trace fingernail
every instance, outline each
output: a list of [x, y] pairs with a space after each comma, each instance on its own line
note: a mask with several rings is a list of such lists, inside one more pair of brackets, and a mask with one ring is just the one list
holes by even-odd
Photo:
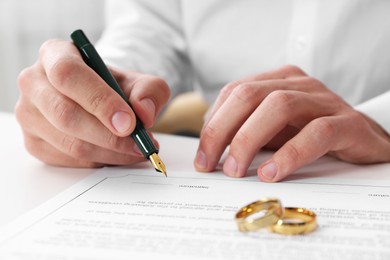
[[275, 162], [272, 161], [266, 164], [266, 165], [262, 167], [261, 172], [264, 177], [268, 179], [272, 179], [276, 176], [278, 168]]
[[206, 156], [203, 151], [198, 151], [196, 156], [195, 163], [197, 168], [201, 170], [206, 170], [207, 168], [207, 161]]
[[237, 175], [237, 171], [238, 167], [237, 163], [234, 157], [230, 155], [229, 155], [225, 162], [223, 167], [224, 169], [225, 174], [232, 177], [238, 177]]
[[116, 130], [120, 133], [125, 133], [130, 128], [131, 122], [131, 117], [128, 113], [124, 112], [116, 112], [112, 117], [112, 124]]
[[148, 114], [153, 116], [153, 120], [154, 119], [156, 111], [156, 108], [154, 102], [149, 98], [145, 98], [140, 101], [142, 105]]

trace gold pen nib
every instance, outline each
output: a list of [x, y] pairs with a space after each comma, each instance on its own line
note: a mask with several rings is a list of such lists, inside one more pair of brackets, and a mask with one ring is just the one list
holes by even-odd
[[160, 158], [157, 154], [158, 153], [152, 153], [149, 158], [154, 167], [156, 171], [161, 172], [167, 177], [167, 175], [166, 168], [164, 164]]

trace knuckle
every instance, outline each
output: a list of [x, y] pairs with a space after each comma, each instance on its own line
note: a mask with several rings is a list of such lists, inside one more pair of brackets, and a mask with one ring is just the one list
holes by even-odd
[[330, 140], [336, 133], [337, 129], [336, 125], [334, 121], [328, 118], [319, 118], [315, 119], [312, 123], [312, 134], [321, 140]]
[[111, 102], [110, 97], [106, 94], [108, 93], [100, 92], [95, 92], [88, 96], [87, 102], [91, 113], [95, 114], [100, 110], [108, 105], [113, 104], [113, 102]]
[[63, 56], [54, 61], [48, 69], [47, 74], [50, 81], [55, 85], [60, 88], [65, 85], [65, 82], [70, 81], [68, 80], [72, 79], [72, 75], [76, 73], [76, 71], [79, 66], [79, 60], [72, 56]]
[[289, 64], [284, 66], [283, 65], [282, 70], [284, 70], [292, 74], [303, 75], [305, 74], [303, 70], [299, 67], [297, 65]]
[[105, 131], [106, 133], [106, 135], [104, 139], [107, 147], [109, 149], [117, 151], [121, 149], [121, 145], [120, 138], [109, 131]]
[[146, 78], [150, 84], [151, 85], [155, 87], [155, 89], [158, 89], [159, 93], [159, 100], [163, 101], [164, 103], [169, 99], [170, 95], [170, 89], [166, 81], [161, 78], [155, 76], [147, 75]]
[[348, 117], [349, 121], [354, 122], [354, 125], [366, 125], [368, 121], [367, 120], [361, 113], [355, 110], [351, 110], [348, 114]]
[[221, 135], [217, 129], [210, 125], [207, 125], [203, 130], [200, 137], [199, 149], [202, 150], [207, 157], [207, 169], [208, 171], [214, 169], [214, 168], [217, 164], [227, 144], [226, 141], [228, 140], [224, 140], [225, 136]]
[[24, 145], [27, 151], [27, 152], [36, 157], [40, 154], [41, 150], [39, 147], [39, 139], [25, 132], [23, 132], [24, 138]]
[[292, 108], [293, 110], [294, 102], [294, 98], [292, 94], [282, 90], [276, 90], [272, 92], [265, 98], [264, 103], [270, 107], [274, 109], [277, 109], [278, 112], [280, 117], [282, 117], [285, 115], [289, 115], [291, 110]]
[[248, 83], [241, 83], [233, 90], [232, 95], [233, 95], [238, 99], [244, 102], [246, 102], [256, 97], [256, 94], [257, 90], [252, 84]]
[[168, 85], [167, 85], [166, 81], [158, 77], [153, 76], [149, 76], [149, 81], [155, 86], [157, 87], [155, 88], [162, 89], [168, 89]]
[[273, 104], [281, 104], [288, 103], [290, 102], [292, 98], [290, 94], [288, 92], [281, 90], [276, 90], [272, 92], [267, 96], [268, 103], [269, 102], [271, 102]]
[[203, 142], [212, 146], [214, 144], [216, 144], [216, 140], [218, 137], [218, 131], [214, 127], [209, 124], [207, 124], [203, 129], [201, 134]]
[[340, 116], [340, 120], [343, 120], [343, 124], [344, 126], [338, 126], [341, 127], [345, 127], [345, 124], [346, 125], [353, 126], [348, 128], [348, 132], [350, 133], [350, 136], [361, 136], [367, 134], [368, 134], [368, 129], [376, 131], [374, 129], [368, 120], [365, 116], [359, 112], [355, 110], [350, 110], [347, 112], [341, 118]]
[[39, 51], [39, 55], [41, 56], [45, 55], [45, 54], [48, 50], [52, 48], [53, 44], [54, 44], [59, 41], [55, 39], [51, 39], [47, 40], [40, 46]]
[[34, 72], [33, 67], [29, 67], [24, 69], [19, 73], [19, 74], [17, 78], [17, 84], [19, 89], [21, 93], [25, 93], [29, 90], [32, 78], [34, 77]]
[[238, 81], [234, 82], [229, 83], [223, 87], [220, 91], [220, 94], [219, 95], [225, 99], [229, 96], [230, 96], [230, 95], [235, 88], [239, 85]]
[[76, 105], [66, 101], [62, 98], [57, 96], [54, 100], [52, 105], [53, 109], [54, 119], [58, 128], [65, 130], [70, 128], [72, 124], [73, 120], [75, 120], [76, 109]]
[[86, 147], [84, 142], [74, 137], [72, 137], [65, 135], [67, 136], [64, 136], [62, 141], [62, 145], [67, 153], [70, 156], [79, 160], [83, 160], [88, 155], [88, 151]]
[[27, 108], [25, 104], [21, 98], [19, 98], [19, 99], [16, 103], [14, 111], [15, 111], [15, 116], [17, 120], [22, 127], [26, 125], [25, 124], [27, 120], [26, 116], [28, 116], [28, 114], [29, 110]]
[[157, 85], [159, 89], [159, 98], [165, 103], [169, 100], [171, 93], [170, 89], [166, 82], [164, 80], [163, 83], [161, 83]]
[[[325, 85], [320, 81], [319, 80], [312, 77], [307, 76], [305, 77], [300, 77], [297, 81], [301, 86], [305, 86], [307, 90], [308, 91], [312, 93], [324, 93], [324, 91], [329, 94], [331, 94]], [[334, 94], [330, 96], [332, 98], [336, 98], [336, 95]]]
[[232, 143], [234, 143], [234, 146], [243, 147], [247, 147], [253, 142], [250, 135], [249, 135], [244, 131], [238, 131]]
[[52, 39], [48, 39], [42, 43], [40, 47], [39, 52], [46, 52], [44, 51], [54, 48], [52, 47], [58, 44], [58, 43], [62, 41], [63, 40], [61, 40], [57, 38], [50, 38]]
[[285, 158], [286, 158], [288, 163], [285, 165], [289, 165], [290, 167], [290, 168], [294, 169], [296, 164], [302, 160], [304, 159], [304, 155], [293, 143], [289, 142], [288, 142], [283, 145], [284, 154]]

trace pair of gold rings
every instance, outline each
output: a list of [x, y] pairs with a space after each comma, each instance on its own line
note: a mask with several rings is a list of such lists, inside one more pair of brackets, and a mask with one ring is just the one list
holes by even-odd
[[[239, 231], [243, 232], [256, 231], [262, 228], [266, 228], [270, 231], [276, 233], [288, 235], [292, 235], [305, 234], [311, 232], [317, 228], [316, 214], [312, 211], [302, 208], [297, 208], [289, 207], [283, 208], [281, 202], [275, 198], [264, 198], [249, 204], [239, 210], [236, 214], [236, 220]], [[258, 215], [259, 214], [257, 218], [252, 216]]]

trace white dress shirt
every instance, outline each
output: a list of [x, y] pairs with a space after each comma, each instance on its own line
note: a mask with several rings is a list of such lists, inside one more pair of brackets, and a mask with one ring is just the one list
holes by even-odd
[[110, 65], [126, 69], [137, 70], [162, 77], [168, 82], [174, 94], [194, 88], [202, 91], [206, 99], [211, 103], [225, 84], [251, 74], [260, 73], [288, 64], [298, 65], [309, 75], [319, 80], [349, 103], [370, 116], [390, 132], [390, 1], [385, 0], [209, 0], [111, 0], [107, 2], [107, 27], [98, 44], [98, 48], [104, 58]]

